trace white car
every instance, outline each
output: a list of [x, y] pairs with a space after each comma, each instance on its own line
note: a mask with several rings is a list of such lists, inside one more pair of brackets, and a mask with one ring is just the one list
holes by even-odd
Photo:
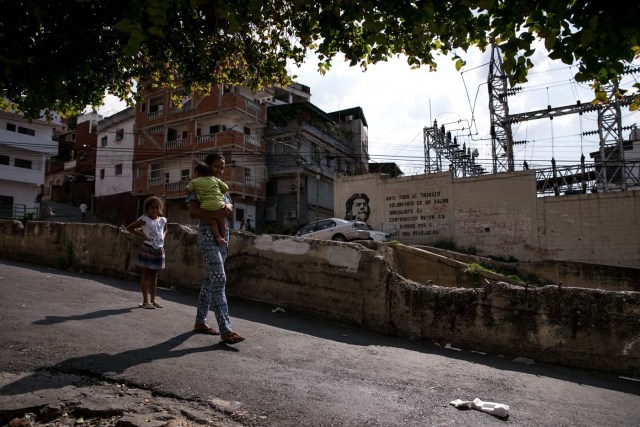
[[327, 240], [342, 241], [367, 240], [371, 238], [368, 232], [366, 223], [359, 221], [351, 221], [335, 218], [329, 218], [310, 223], [301, 228], [296, 234], [296, 236], [310, 238]]
[[388, 242], [389, 241], [391, 237], [390, 233], [385, 232], [383, 231], [375, 230], [370, 226], [367, 224], [367, 231], [371, 240], [384, 242]]

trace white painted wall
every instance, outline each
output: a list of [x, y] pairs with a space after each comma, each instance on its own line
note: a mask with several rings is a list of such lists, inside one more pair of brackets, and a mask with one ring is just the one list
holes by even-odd
[[[133, 179], [133, 161], [135, 137], [134, 133], [135, 115], [121, 121], [117, 121], [101, 129], [98, 133], [96, 161], [95, 193], [96, 197], [111, 195], [132, 191]], [[116, 165], [122, 164], [122, 175], [116, 175]], [[123, 129], [122, 140], [117, 140], [117, 131]], [[105, 136], [107, 139], [107, 145], [103, 148], [101, 142]], [[101, 170], [104, 170], [104, 178], [101, 178]]]
[[[43, 121], [35, 120], [30, 123], [21, 116], [14, 113], [0, 112], [0, 155], [5, 156], [2, 160], [8, 160], [7, 164], [0, 164], [0, 196], [13, 197], [14, 208], [37, 210], [40, 204], [35, 200], [44, 184], [45, 172], [45, 162], [48, 157], [58, 154], [58, 143], [52, 139], [52, 130], [54, 125]], [[16, 159], [31, 162], [29, 167], [16, 167]], [[21, 128], [33, 131], [34, 135], [30, 135], [17, 131]]]
[[366, 194], [369, 200], [370, 214], [366, 222], [374, 228], [390, 232], [393, 239], [408, 245], [433, 245], [443, 241], [451, 241], [461, 248], [475, 248], [479, 255], [491, 255], [516, 258], [520, 261], [563, 260], [636, 268], [640, 268], [640, 228], [636, 225], [640, 214], [640, 191], [628, 191], [539, 198], [536, 191], [535, 170], [453, 179], [450, 173], [443, 173], [391, 178], [371, 174], [367, 175], [336, 178], [334, 191], [335, 217], [345, 217], [346, 201], [354, 194]]

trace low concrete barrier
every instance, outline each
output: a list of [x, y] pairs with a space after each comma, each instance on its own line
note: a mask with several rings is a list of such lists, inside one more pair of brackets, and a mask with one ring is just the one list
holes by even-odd
[[[269, 304], [324, 319], [340, 321], [381, 333], [415, 338], [513, 357], [526, 357], [538, 361], [612, 372], [627, 375], [640, 375], [640, 292], [603, 290], [550, 286], [540, 288], [515, 286], [502, 282], [468, 288], [471, 279], [459, 271], [465, 265], [437, 256], [419, 267], [414, 265], [417, 254], [415, 250], [372, 242], [364, 243], [342, 243], [269, 235], [258, 236], [233, 231], [227, 265], [229, 297]], [[137, 279], [139, 272], [135, 259], [140, 243], [139, 239], [110, 225], [77, 223], [29, 222], [24, 226], [19, 221], [0, 221], [0, 256], [60, 268], [125, 278]], [[202, 263], [193, 229], [177, 224], [169, 224], [166, 242], [167, 267], [159, 276], [160, 284], [197, 289], [202, 281]], [[423, 280], [413, 281], [401, 276], [394, 266], [420, 276]], [[453, 287], [452, 277], [459, 277], [461, 287]]]

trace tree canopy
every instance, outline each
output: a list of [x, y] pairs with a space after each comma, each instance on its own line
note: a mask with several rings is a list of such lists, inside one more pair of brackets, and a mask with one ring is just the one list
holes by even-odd
[[633, 2], [625, 8], [610, 0], [536, 0], [273, 0], [0, 0], [3, 16], [0, 22], [0, 83], [6, 108], [11, 107], [31, 118], [40, 116], [42, 112], [78, 113], [88, 105], [101, 106], [106, 91], [123, 99], [135, 100], [136, 84], [142, 80], [147, 84], [172, 85], [178, 77], [187, 90], [206, 90], [216, 83], [243, 84], [254, 89], [288, 81], [287, 64], [302, 64], [308, 52], [315, 52], [320, 60], [318, 68], [321, 73], [328, 71], [335, 56], [341, 52], [353, 66], [364, 67], [403, 53], [411, 67], [425, 66], [435, 70], [437, 54], [451, 55], [459, 68], [464, 65], [464, 54], [471, 45], [484, 50], [493, 44], [500, 48], [504, 68], [512, 84], [525, 82], [537, 40], [543, 41], [551, 59], [559, 59], [568, 64], [579, 63], [576, 80], [593, 82], [596, 98], [602, 98], [602, 85], [615, 80], [640, 53], [640, 3]]

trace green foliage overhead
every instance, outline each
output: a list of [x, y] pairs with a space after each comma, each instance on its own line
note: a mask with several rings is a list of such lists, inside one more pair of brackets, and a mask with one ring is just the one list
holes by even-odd
[[473, 45], [483, 50], [493, 44], [498, 45], [503, 55], [503, 63], [512, 84], [525, 82], [534, 52], [535, 40], [543, 40], [551, 58], [581, 64], [576, 79], [583, 81], [593, 80], [596, 90], [622, 73], [625, 66], [640, 54], [639, 29], [640, 3], [634, 2], [624, 8], [614, 1], [594, 0], [479, 0], [269, 0], [0, 0], [0, 87], [13, 108], [35, 118], [44, 110], [72, 114], [84, 109], [86, 105], [100, 106], [106, 91], [124, 99], [134, 100], [136, 83], [143, 79], [150, 84], [170, 85], [179, 77], [189, 90], [205, 90], [215, 83], [244, 84], [254, 89], [288, 81], [286, 67], [289, 61], [300, 65], [308, 52], [315, 52], [320, 59], [318, 70], [323, 73], [329, 70], [335, 55], [342, 52], [351, 65], [364, 67], [403, 53], [411, 67], [425, 66], [436, 69], [436, 54], [451, 55], [458, 68], [464, 64], [463, 53]]

